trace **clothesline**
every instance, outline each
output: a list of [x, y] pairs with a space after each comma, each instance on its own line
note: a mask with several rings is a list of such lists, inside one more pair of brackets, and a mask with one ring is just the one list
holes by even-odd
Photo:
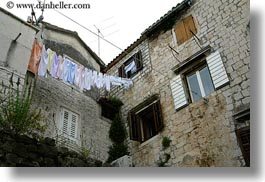
[[78, 63], [73, 62], [70, 58], [59, 55], [54, 51], [49, 48], [46, 51], [45, 44], [41, 47], [36, 40], [34, 44], [31, 55], [31, 58], [29, 63], [28, 70], [41, 77], [46, 78], [48, 74], [55, 78], [79, 87], [82, 91], [85, 90], [91, 90], [92, 87], [95, 87], [99, 89], [106, 89], [109, 93], [111, 86], [123, 86], [128, 90], [133, 84], [132, 80], [127, 78], [123, 78], [109, 75], [101, 73], [91, 69], [89, 69]]

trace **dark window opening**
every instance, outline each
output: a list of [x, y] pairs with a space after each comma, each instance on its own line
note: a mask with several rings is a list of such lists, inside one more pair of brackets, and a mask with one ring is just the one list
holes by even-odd
[[159, 100], [154, 100], [150, 99], [139, 105], [141, 106], [135, 107], [138, 109], [133, 109], [129, 114], [129, 119], [130, 135], [130, 139], [133, 140], [137, 141], [142, 142], [146, 141], [156, 135], [162, 130], [163, 126], [162, 114], [160, 102]]
[[136, 74], [141, 70], [143, 66], [142, 64], [142, 60], [141, 51], [139, 51], [126, 61], [119, 69], [119, 77], [126, 78], [130, 78], [134, 76]]
[[250, 167], [250, 127], [246, 127], [236, 130], [236, 133], [238, 141], [239, 144], [247, 167]]
[[98, 102], [100, 103], [101, 107], [101, 116], [102, 116], [111, 120], [113, 120], [114, 119], [116, 114], [119, 114], [119, 107], [115, 106], [110, 102], [107, 100], [103, 98], [101, 98]]

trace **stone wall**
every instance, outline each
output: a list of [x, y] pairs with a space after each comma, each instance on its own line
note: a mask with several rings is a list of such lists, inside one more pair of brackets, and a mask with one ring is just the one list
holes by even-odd
[[[240, 124], [235, 121], [233, 115], [239, 110], [243, 108], [249, 108], [250, 102], [250, 54], [249, 31], [249, 1], [226, 0], [222, 1], [217, 0], [213, 1], [201, 0], [193, 1], [192, 5], [184, 14], [175, 16], [175, 23], [172, 28], [173, 30], [179, 20], [189, 15], [193, 15], [197, 29], [197, 35], [201, 42], [201, 46], [205, 47], [209, 45], [220, 52], [223, 61], [227, 72], [229, 76], [230, 84], [207, 96], [209, 102], [205, 103], [201, 100], [195, 102], [178, 111], [175, 110], [173, 99], [170, 87], [170, 79], [176, 75], [171, 69], [196, 52], [200, 49], [193, 38], [178, 46], [174, 43], [174, 39], [172, 34], [172, 30], [163, 31], [148, 40], [149, 64], [152, 69], [145, 75], [138, 74], [133, 78], [134, 86], [127, 91], [113, 92], [114, 95], [118, 95], [123, 102], [122, 113], [124, 120], [126, 121], [128, 111], [145, 100], [145, 99], [154, 94], [159, 94], [164, 122], [165, 127], [159, 134], [143, 143], [136, 142], [128, 140], [134, 166], [156, 166], [162, 151], [161, 143], [163, 136], [169, 137], [172, 141], [171, 146], [165, 151], [172, 155], [167, 165], [172, 166], [244, 166], [245, 162], [238, 144], [235, 131], [240, 125], [249, 125], [249, 121]], [[124, 58], [107, 72], [110, 74], [115, 74], [120, 64], [127, 59]], [[170, 44], [179, 54], [176, 60], [167, 44]]]
[[99, 104], [93, 99], [94, 96], [89, 93], [84, 93], [72, 85], [65, 83], [61, 80], [56, 79], [48, 75], [48, 78], [37, 78], [36, 88], [35, 89], [33, 99], [34, 106], [36, 106], [41, 109], [48, 121], [48, 127], [47, 131], [45, 135], [51, 137], [56, 138], [60, 132], [62, 119], [61, 118], [62, 108], [69, 110], [79, 115], [78, 128], [78, 149], [83, 147], [91, 151], [91, 156], [97, 159], [104, 161], [108, 158], [108, 147], [111, 143], [108, 137], [108, 131], [110, 126], [109, 122], [101, 118], [100, 111], [101, 113], [101, 108]]
[[18, 135], [10, 133], [12, 132], [7, 132], [0, 130], [0, 167], [101, 167], [103, 163], [101, 161], [93, 159], [87, 156], [71, 151], [66, 148], [56, 147], [55, 140], [51, 139], [52, 138], [47, 138], [40, 140], [23, 135]]
[[[45, 117], [48, 127], [44, 135], [58, 140], [59, 131], [61, 124], [61, 116], [62, 108], [65, 108], [80, 115], [79, 116], [78, 146], [76, 146], [75, 150], [79, 151], [83, 148], [90, 151], [92, 157], [100, 160], [104, 162], [108, 157], [108, 148], [111, 144], [108, 133], [111, 121], [101, 117], [101, 106], [95, 101], [98, 96], [98, 91], [95, 90], [90, 92], [82, 92], [74, 86], [63, 82], [48, 75], [49, 76], [46, 78], [37, 77], [36, 86], [33, 95], [32, 107], [36, 107], [42, 111], [42, 113]], [[0, 67], [0, 83], [4, 82], [4, 87], [8, 87], [10, 84], [10, 78], [13, 71], [5, 67]], [[24, 86], [24, 76], [16, 73], [13, 73], [13, 80], [14, 88], [16, 88], [16, 83], [19, 77], [20, 79], [20, 90], [22, 90]], [[1, 94], [3, 94], [3, 89], [1, 84], [0, 87]], [[32, 78], [27, 75], [26, 80]]]

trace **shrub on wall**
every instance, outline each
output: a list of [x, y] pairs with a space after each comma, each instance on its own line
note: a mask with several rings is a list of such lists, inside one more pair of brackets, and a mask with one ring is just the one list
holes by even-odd
[[126, 130], [123, 122], [122, 122], [120, 117], [119, 114], [116, 114], [114, 120], [113, 120], [111, 125], [110, 127], [109, 134], [109, 138], [113, 141], [111, 142], [117, 143], [121, 143], [125, 140], [127, 136], [126, 135]]
[[19, 88], [20, 83], [20, 79], [18, 78], [17, 82], [14, 87], [13, 78], [13, 74], [10, 79], [10, 84], [7, 88], [2, 82], [2, 86], [0, 90], [0, 128], [7, 131], [11, 131], [17, 134], [31, 134], [34, 132], [44, 132], [46, 126], [40, 123], [44, 122], [44, 118], [40, 111], [36, 108], [31, 107], [32, 100], [33, 84], [29, 84], [24, 90], [20, 91]]
[[169, 146], [170, 148], [171, 139], [169, 137], [165, 136], [165, 138], [164, 136], [161, 143], [162, 145], [162, 154], [163, 155], [159, 156], [159, 160], [157, 162], [158, 167], [166, 167], [166, 165], [170, 158], [171, 157], [170, 154], [165, 152], [165, 151]]
[[[109, 137], [113, 143], [109, 148], [108, 155], [109, 153], [109, 156], [107, 162], [111, 163], [113, 161], [125, 155], [128, 155], [128, 147], [126, 143], [125, 142], [127, 135], [125, 126], [121, 119], [120, 114], [116, 114], [114, 118], [110, 127], [109, 133]], [[122, 102], [115, 98], [115, 103], [119, 103], [119, 111], [121, 106], [121, 104]]]

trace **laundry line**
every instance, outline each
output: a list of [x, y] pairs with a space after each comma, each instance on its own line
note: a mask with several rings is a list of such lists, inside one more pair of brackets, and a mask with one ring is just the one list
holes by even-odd
[[128, 78], [123, 78], [115, 76], [104, 74], [95, 70], [84, 67], [84, 65], [77, 63], [71, 60], [71, 58], [57, 54], [56, 52], [49, 48], [46, 50], [45, 44], [40, 45], [36, 39], [35, 39], [31, 54], [31, 55], [28, 67], [28, 71], [32, 72], [32, 73], [41, 77], [46, 78], [49, 73], [53, 78], [61, 80], [66, 83], [68, 83], [77, 86], [81, 91], [89, 90], [93, 87], [100, 89], [106, 89], [106, 91], [110, 92], [111, 86], [123, 86], [126, 90], [133, 86], [133, 80]]

